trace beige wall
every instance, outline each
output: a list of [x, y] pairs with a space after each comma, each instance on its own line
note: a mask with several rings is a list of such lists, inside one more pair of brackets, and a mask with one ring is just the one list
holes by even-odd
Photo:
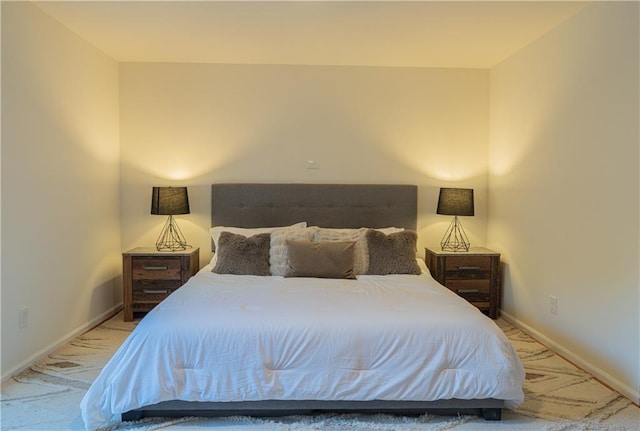
[[[491, 70], [490, 155], [488, 245], [502, 252], [507, 266], [503, 307], [508, 316], [531, 330], [556, 349], [638, 402], [640, 390], [639, 251], [639, 88], [638, 3], [591, 4], [576, 16]], [[550, 314], [549, 296], [557, 297], [557, 315]]]
[[[166, 217], [149, 215], [151, 187], [155, 185], [185, 185], [189, 187], [192, 214], [176, 217], [189, 243], [201, 247], [202, 264], [210, 258], [209, 226], [210, 184], [214, 182], [405, 183], [419, 185], [419, 231], [421, 246], [438, 243], [448, 224], [450, 217], [434, 215], [440, 186], [457, 185], [476, 188], [476, 217], [465, 218], [464, 223], [472, 243], [483, 245], [485, 240], [488, 131], [488, 70], [339, 67], [123, 63], [120, 68], [122, 237], [124, 248], [154, 244]], [[307, 170], [308, 160], [316, 161], [321, 169]]]
[[[118, 64], [72, 34], [28, 2], [2, 2], [2, 326], [2, 378], [6, 377], [53, 347], [96, 322], [121, 301], [120, 268], [118, 99]], [[18, 313], [21, 308], [28, 308], [29, 326], [23, 329], [18, 329]]]

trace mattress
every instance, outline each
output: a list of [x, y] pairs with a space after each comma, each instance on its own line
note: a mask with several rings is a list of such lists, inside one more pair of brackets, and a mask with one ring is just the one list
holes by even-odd
[[494, 322], [432, 278], [420, 259], [421, 275], [363, 275], [354, 280], [246, 276], [214, 274], [208, 265], [144, 317], [106, 365], [81, 402], [82, 417], [88, 430], [119, 421], [123, 412], [169, 400], [220, 402], [274, 400], [328, 400], [343, 401], [366, 400], [425, 401], [445, 399], [501, 399], [512, 409], [523, 401], [524, 370], [511, 344]]

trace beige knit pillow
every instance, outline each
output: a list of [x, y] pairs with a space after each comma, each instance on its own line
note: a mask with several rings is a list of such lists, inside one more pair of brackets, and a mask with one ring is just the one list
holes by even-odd
[[290, 228], [286, 229], [280, 229], [274, 230], [271, 234], [271, 239], [269, 256], [270, 270], [272, 275], [277, 276], [283, 276], [289, 271], [288, 258], [288, 252], [287, 241], [303, 240], [310, 241], [313, 239], [314, 228]]

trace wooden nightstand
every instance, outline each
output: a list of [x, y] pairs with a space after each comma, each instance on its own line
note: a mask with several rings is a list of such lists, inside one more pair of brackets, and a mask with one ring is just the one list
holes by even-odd
[[453, 252], [443, 251], [438, 247], [427, 247], [425, 251], [426, 257], [426, 263], [433, 277], [440, 283], [467, 300], [493, 319], [498, 317], [500, 281], [500, 254], [491, 250], [480, 247], [473, 247], [467, 252]]
[[123, 287], [124, 321], [132, 321], [135, 312], [148, 312], [171, 293], [179, 288], [193, 275], [199, 270], [199, 248], [188, 249], [184, 251], [166, 252], [158, 252], [155, 247], [139, 247], [123, 253]]

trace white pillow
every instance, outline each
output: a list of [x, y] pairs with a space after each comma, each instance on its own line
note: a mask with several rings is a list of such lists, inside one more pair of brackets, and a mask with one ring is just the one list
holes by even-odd
[[383, 233], [386, 235], [388, 235], [394, 233], [401, 232], [405, 230], [404, 228], [391, 227], [388, 227], [384, 228], [377, 228], [373, 230], [375, 230]]
[[285, 229], [276, 229], [271, 233], [270, 254], [269, 258], [271, 275], [278, 276], [283, 276], [290, 271], [289, 258], [287, 240], [296, 241], [312, 241], [315, 228], [294, 228], [287, 228]]
[[277, 229], [292, 228], [304, 228], [307, 226], [306, 222], [301, 222], [289, 226], [273, 227], [249, 228], [232, 227], [224, 226], [215, 226], [210, 228], [210, 233], [212, 238], [214, 242], [214, 247], [217, 249], [220, 234], [224, 231], [242, 235], [248, 237], [258, 234], [265, 233], [270, 233]]
[[[355, 242], [354, 249], [354, 273], [357, 275], [368, 274], [369, 258], [368, 246], [366, 239], [366, 234], [369, 228], [364, 227], [357, 229], [343, 229], [321, 228], [316, 228], [313, 239], [314, 242], [341, 241]], [[389, 227], [387, 228], [374, 229], [387, 235], [405, 230], [402, 228]]]
[[216, 256], [215, 252], [218, 248], [218, 243], [221, 232], [229, 232], [242, 235], [248, 237], [258, 234], [265, 233], [271, 233], [278, 229], [283, 229], [287, 228], [291, 229], [296, 228], [305, 228], [307, 224], [306, 222], [301, 222], [289, 226], [277, 227], [248, 228], [221, 226], [215, 226], [210, 228], [210, 234], [214, 243], [214, 254], [211, 261], [212, 266], [216, 264]]

